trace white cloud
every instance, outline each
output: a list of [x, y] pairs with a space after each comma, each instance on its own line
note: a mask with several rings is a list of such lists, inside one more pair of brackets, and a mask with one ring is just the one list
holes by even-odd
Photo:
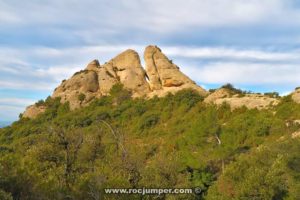
[[18, 106], [22, 108], [25, 106], [27, 106], [34, 103], [36, 101], [33, 99], [17, 98], [0, 98], [0, 103], [1, 105], [14, 106], [18, 107]]
[[12, 106], [0, 105], [0, 111], [1, 109], [0, 116], [0, 121], [12, 121], [18, 119], [18, 115], [24, 111], [24, 108], [19, 106]]
[[[297, 49], [281, 52], [277, 51], [269, 51], [261, 49], [256, 50], [252, 50], [224, 47], [198, 47], [176, 46], [163, 46], [161, 48], [166, 55], [181, 67], [181, 69], [194, 79], [202, 83], [212, 83], [229, 82], [259, 84], [283, 83], [288, 84], [298, 84], [300, 57], [300, 51]], [[22, 48], [18, 49], [0, 48], [0, 52], [5, 52], [5, 56], [9, 59], [0, 58], [0, 71], [1, 73], [0, 88], [21, 88], [25, 89], [29, 88], [39, 90], [52, 90], [59, 84], [61, 80], [68, 78], [77, 71], [84, 69], [87, 63], [93, 59], [98, 59], [103, 63], [128, 48], [137, 49], [142, 55], [144, 47], [140, 45], [116, 45], [112, 46], [106, 45], [100, 46], [87, 46], [68, 48], [58, 48], [38, 47]], [[202, 60], [207, 58], [212, 59], [203, 66], [200, 65], [196, 67], [191, 60]], [[216, 59], [224, 60], [216, 63]], [[21, 59], [11, 59], [17, 56]]]
[[68, 78], [73, 74], [83, 69], [83, 67], [69, 65], [67, 66], [55, 66], [44, 69], [43, 68], [39, 68], [35, 70], [31, 73], [32, 76], [42, 78], [47, 78], [51, 77], [54, 81], [60, 81], [64, 79]]
[[191, 66], [181, 69], [193, 79], [199, 82], [209, 84], [222, 84], [230, 82], [234, 84], [259, 85], [274, 85], [274, 89], [276, 89], [276, 86], [283, 85], [290, 85], [295, 86], [300, 85], [300, 71], [299, 64], [295, 65], [277, 64], [269, 64], [237, 62], [218, 62], [214, 63], [209, 63], [201, 67]]
[[50, 83], [45, 80], [44, 82], [40, 81], [37, 81], [33, 79], [25, 81], [21, 80], [12, 79], [9, 81], [4, 81], [0, 80], [0, 88], [3, 89], [16, 89], [33, 90], [44, 90], [49, 91], [53, 89], [54, 89], [55, 85]]
[[13, 25], [13, 24], [25, 26], [32, 25], [48, 25], [53, 27], [57, 26], [66, 25], [70, 27], [80, 27], [79, 34], [84, 34], [84, 28], [88, 28], [90, 32], [97, 33], [101, 28], [101, 31], [112, 34], [125, 29], [141, 29], [150, 30], [154, 32], [171, 32], [177, 30], [182, 30], [192, 27], [202, 27], [229, 26], [260, 23], [284, 23], [282, 24], [290, 23], [293, 18], [295, 22], [299, 18], [299, 14], [292, 4], [292, 0], [250, 0], [246, 1], [242, 0], [168, 0], [119, 0], [115, 1], [103, 0], [99, 1], [93, 0], [79, 1], [81, 0], [65, 1], [55, 0], [39, 2], [35, 1], [15, 1], [17, 0], [5, 1], [0, 1], [0, 22], [7, 22], [2, 25], [8, 24]]
[[259, 50], [244, 50], [232, 48], [224, 47], [202, 47], [198, 48], [188, 47], [167, 47], [163, 49], [168, 55], [178, 57], [197, 58], [201, 59], [202, 58], [218, 58], [241, 59], [250, 59], [255, 60], [272, 61], [284, 61], [289, 62], [295, 60], [300, 60], [300, 50], [294, 50], [287, 52], [271, 52]]

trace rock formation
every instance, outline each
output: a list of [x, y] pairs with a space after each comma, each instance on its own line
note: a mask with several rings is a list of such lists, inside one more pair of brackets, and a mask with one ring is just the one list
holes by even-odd
[[[156, 96], [162, 97], [170, 93], [175, 93], [180, 90], [187, 88], [193, 89], [203, 96], [207, 95], [206, 91], [185, 75], [179, 70], [179, 67], [172, 63], [172, 61], [167, 58], [157, 46], [148, 46], [145, 51], [144, 56], [146, 64], [146, 72], [143, 68], [138, 53], [130, 49], [125, 51], [101, 66], [98, 60], [94, 60], [88, 64], [86, 68], [83, 70], [74, 74], [71, 78], [62, 82], [54, 91], [52, 96], [53, 98], [60, 97], [62, 103], [69, 102], [71, 109], [75, 109], [89, 104], [92, 99], [101, 97], [109, 94], [110, 89], [117, 83], [123, 84], [125, 88], [131, 91], [133, 98], [139, 97], [146, 98], [150, 98]], [[34, 111], [40, 110], [37, 106], [33, 105], [24, 112], [24, 117], [33, 118], [37, 116]]]
[[[210, 94], [181, 72], [177, 66], [162, 53], [161, 49], [156, 46], [148, 46], [145, 50], [144, 55], [145, 65], [146, 63], [145, 71], [142, 66], [138, 53], [130, 49], [125, 51], [101, 66], [98, 60], [94, 60], [88, 64], [84, 70], [76, 73], [69, 79], [62, 82], [55, 90], [52, 96], [53, 98], [60, 97], [62, 103], [69, 102], [71, 110], [87, 105], [95, 98], [108, 95], [114, 84], [121, 83], [127, 89], [131, 91], [133, 98], [151, 98], [155, 96], [162, 97], [170, 93], [175, 93], [180, 90], [189, 88], [198, 92], [201, 96], [206, 97], [204, 102], [220, 105], [226, 103], [230, 105], [232, 109], [244, 106], [250, 109], [256, 108], [262, 109], [275, 105], [280, 101], [278, 99], [262, 95], [252, 94], [236, 94], [228, 88], [221, 88]], [[46, 108], [33, 105], [27, 108], [23, 115], [25, 117], [34, 118], [40, 113], [44, 112]], [[296, 102], [300, 103], [300, 88], [293, 93], [292, 97]]]
[[154, 46], [148, 46], [144, 53], [144, 59], [146, 63], [146, 72], [149, 79], [149, 84], [152, 92], [148, 95], [151, 97], [156, 95], [159, 96], [163, 96], [169, 92], [174, 93], [184, 88], [190, 88], [195, 90], [199, 92], [199, 94], [204, 96], [208, 94], [204, 89], [200, 87], [193, 81], [188, 77], [180, 71], [178, 66], [172, 63], [172, 61], [167, 58], [158, 47]]
[[224, 88], [220, 88], [213, 92], [204, 99], [204, 102], [209, 103], [215, 103], [218, 99], [227, 98], [225, 97], [230, 97], [231, 95], [230, 91], [228, 89]]
[[126, 50], [126, 51], [120, 54], [116, 57], [109, 61], [107, 64], [103, 65], [103, 67], [110, 70], [110, 71], [114, 76], [117, 80], [115, 80], [123, 84], [125, 88], [131, 91], [132, 91], [133, 97], [140, 97], [145, 96], [150, 92], [149, 85], [146, 80], [146, 73], [142, 67], [138, 53], [133, 50]]
[[223, 103], [227, 103], [231, 108], [233, 110], [240, 107], [245, 106], [249, 109], [255, 109], [253, 108], [261, 109], [265, 109], [278, 104], [279, 100], [276, 98], [269, 97], [264, 95], [254, 94], [235, 94], [231, 91], [228, 89], [224, 88], [220, 88], [209, 95], [204, 99], [204, 102], [208, 103], [212, 103], [218, 105], [222, 105]]
[[35, 105], [32, 105], [28, 106], [22, 116], [25, 118], [35, 118], [40, 114], [44, 112], [45, 112], [46, 108], [45, 106], [38, 106], [34, 104]]

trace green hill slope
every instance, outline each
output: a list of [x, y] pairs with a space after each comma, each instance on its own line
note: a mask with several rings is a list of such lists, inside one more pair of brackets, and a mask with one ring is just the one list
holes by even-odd
[[[168, 95], [164, 98], [140, 99], [131, 99], [129, 92], [117, 85], [112, 90], [110, 96], [95, 100], [89, 106], [72, 111], [69, 110], [68, 104], [60, 104], [58, 99], [49, 98], [41, 104], [47, 105], [47, 111], [35, 119], [21, 119], [10, 126], [0, 130], [0, 199], [135, 199], [285, 199], [300, 199], [300, 139], [292, 136], [300, 127], [294, 120], [300, 119], [300, 105], [293, 102], [289, 97], [285, 97], [275, 108], [267, 110], [248, 109], [244, 107], [232, 111], [228, 105], [217, 106], [204, 103], [202, 97], [190, 90], [183, 90], [174, 95]], [[201, 188], [201, 194], [160, 195], [112, 195], [103, 193], [103, 188]]]

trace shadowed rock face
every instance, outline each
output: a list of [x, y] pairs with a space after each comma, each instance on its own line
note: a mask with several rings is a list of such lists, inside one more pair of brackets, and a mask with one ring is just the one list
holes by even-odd
[[[101, 97], [109, 94], [110, 89], [117, 83], [123, 84], [125, 88], [131, 91], [133, 98], [137, 97], [150, 98], [154, 96], [162, 97], [170, 93], [175, 93], [180, 90], [188, 88], [194, 89], [201, 95], [205, 96], [207, 92], [190, 79], [179, 70], [179, 67], [172, 63], [162, 52], [157, 46], [149, 46], [145, 49], [144, 56], [146, 64], [146, 72], [141, 64], [140, 57], [136, 51], [129, 49], [120, 54], [101, 66], [98, 60], [94, 60], [88, 64], [86, 68], [83, 70], [74, 74], [71, 78], [61, 83], [55, 90], [52, 96], [53, 98], [60, 97], [62, 103], [69, 102], [72, 110], [89, 104], [92, 99]], [[31, 118], [36, 116], [28, 114], [25, 116]]]

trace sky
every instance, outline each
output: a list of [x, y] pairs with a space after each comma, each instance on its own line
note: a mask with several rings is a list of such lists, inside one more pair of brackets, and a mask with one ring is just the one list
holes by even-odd
[[176, 63], [184, 73], [189, 76], [205, 89], [216, 88], [226, 83], [232, 83], [235, 87], [256, 92], [267, 92], [276, 91], [283, 95], [287, 94], [300, 84], [300, 1], [295, 0], [143, 0], [33, 0], [0, 0], [0, 121], [13, 121], [18, 119], [19, 113], [23, 112], [27, 106], [52, 94], [53, 90], [63, 79], [67, 79], [75, 72], [84, 68], [92, 59], [98, 59], [100, 63], [104, 63], [121, 52], [129, 48], [137, 50], [142, 58], [144, 47], [150, 44], [158, 45], [166, 55]]

